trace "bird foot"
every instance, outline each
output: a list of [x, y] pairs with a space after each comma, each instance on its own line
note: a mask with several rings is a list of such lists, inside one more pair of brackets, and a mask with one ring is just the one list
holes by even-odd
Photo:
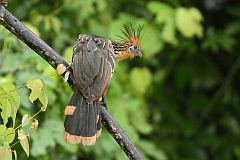
[[108, 110], [108, 109], [105, 96], [102, 96], [100, 101], [100, 105], [104, 106], [107, 110]]

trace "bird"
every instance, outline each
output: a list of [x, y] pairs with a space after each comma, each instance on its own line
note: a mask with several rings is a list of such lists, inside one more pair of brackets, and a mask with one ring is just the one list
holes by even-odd
[[80, 34], [74, 45], [73, 50], [72, 62], [71, 66], [74, 80], [75, 81], [74, 92], [64, 112], [65, 116], [64, 127], [64, 138], [67, 143], [74, 144], [80, 144], [88, 146], [94, 145], [101, 132], [101, 128], [100, 103], [100, 99], [105, 93], [109, 83], [113, 75], [115, 67], [115, 61], [138, 56], [142, 56], [140, 41], [142, 34], [143, 26], [139, 25], [136, 31], [131, 23], [123, 24], [123, 29], [121, 29], [123, 36], [119, 36], [122, 40], [117, 42], [96, 35]]

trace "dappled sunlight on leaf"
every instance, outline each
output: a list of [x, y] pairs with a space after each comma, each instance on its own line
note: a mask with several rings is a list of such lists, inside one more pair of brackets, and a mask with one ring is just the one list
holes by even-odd
[[1, 115], [3, 119], [5, 125], [8, 121], [8, 118], [11, 117], [12, 117], [13, 123], [13, 127], [15, 124], [15, 122], [17, 111], [20, 105], [20, 97], [17, 92], [16, 89], [16, 87], [11, 83], [5, 83], [1, 85], [0, 86], [0, 107], [2, 110]]
[[195, 35], [200, 38], [201, 37], [203, 36], [203, 29], [200, 23], [203, 19], [202, 15], [199, 11], [198, 9], [194, 8], [184, 9], [186, 8], [178, 8], [176, 11], [176, 23], [177, 27], [182, 34], [187, 37], [192, 37]]
[[44, 85], [42, 80], [38, 79], [31, 79], [27, 82], [27, 86], [30, 90], [31, 88], [31, 93], [29, 97], [29, 99], [33, 104], [33, 100], [34, 101], [38, 98], [42, 104], [43, 106], [43, 111], [45, 111], [48, 103], [48, 98], [46, 86]]

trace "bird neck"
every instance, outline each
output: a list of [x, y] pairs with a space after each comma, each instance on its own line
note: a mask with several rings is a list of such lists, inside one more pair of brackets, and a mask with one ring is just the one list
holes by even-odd
[[115, 55], [115, 58], [118, 60], [120, 60], [128, 58], [132, 58], [135, 56], [130, 52], [128, 51], [129, 43], [125, 42], [125, 43], [112, 42], [113, 47]]

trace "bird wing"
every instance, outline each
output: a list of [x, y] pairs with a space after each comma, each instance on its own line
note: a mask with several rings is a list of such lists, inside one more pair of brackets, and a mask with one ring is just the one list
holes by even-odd
[[73, 73], [76, 84], [78, 88], [85, 98], [86, 97], [90, 101], [96, 100], [103, 95], [107, 87], [114, 70], [114, 51], [110, 41], [102, 37], [97, 36], [85, 35], [80, 35], [74, 46], [73, 53], [72, 63], [73, 67]]

